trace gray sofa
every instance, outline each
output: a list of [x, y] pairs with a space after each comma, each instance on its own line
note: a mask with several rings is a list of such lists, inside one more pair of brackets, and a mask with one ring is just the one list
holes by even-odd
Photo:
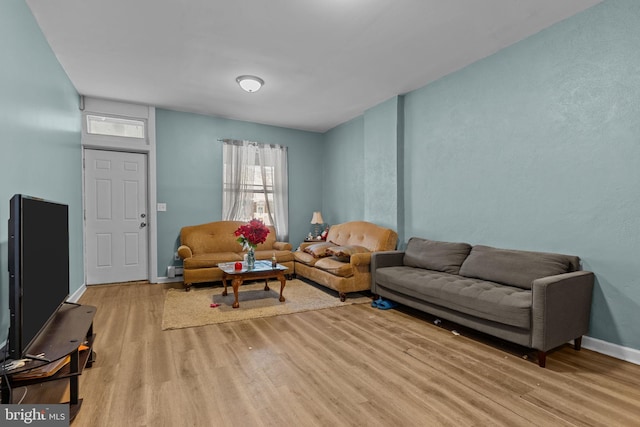
[[439, 242], [413, 237], [409, 241], [405, 251], [375, 252], [371, 258], [372, 290], [374, 294], [517, 344], [538, 350], [538, 364], [545, 367], [546, 352], [574, 339], [574, 348], [579, 351], [582, 337], [588, 330], [594, 278], [593, 272], [580, 271], [580, 259], [576, 256], [548, 253], [501, 249], [478, 245], [473, 247], [466, 243]]

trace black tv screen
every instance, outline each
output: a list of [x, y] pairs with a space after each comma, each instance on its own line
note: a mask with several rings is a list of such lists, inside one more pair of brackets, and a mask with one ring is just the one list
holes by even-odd
[[9, 260], [10, 324], [8, 346], [10, 358], [17, 359], [26, 356], [28, 348], [39, 333], [69, 296], [69, 242], [68, 209], [67, 205], [18, 194], [13, 196], [10, 202], [9, 237], [8, 256]]

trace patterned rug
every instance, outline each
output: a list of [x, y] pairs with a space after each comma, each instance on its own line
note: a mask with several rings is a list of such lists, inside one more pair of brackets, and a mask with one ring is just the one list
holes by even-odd
[[[287, 280], [284, 292], [285, 302], [279, 302], [280, 281], [269, 280], [270, 291], [264, 291], [264, 281], [246, 283], [241, 286], [239, 292], [239, 308], [233, 309], [234, 296], [232, 287], [228, 285], [228, 296], [222, 296], [223, 287], [220, 283], [210, 287], [200, 287], [192, 286], [191, 291], [187, 292], [181, 288], [169, 288], [166, 292], [162, 323], [162, 330], [176, 329], [281, 315], [313, 310], [323, 309], [353, 304], [371, 303], [371, 298], [357, 293], [349, 294], [345, 302], [341, 302], [336, 292], [320, 286], [316, 287], [298, 279]], [[210, 304], [220, 304], [213, 309]]]

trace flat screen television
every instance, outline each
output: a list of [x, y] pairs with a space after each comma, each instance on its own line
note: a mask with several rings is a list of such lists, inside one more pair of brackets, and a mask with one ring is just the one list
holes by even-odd
[[69, 296], [69, 240], [68, 209], [67, 205], [28, 196], [17, 194], [10, 199], [9, 238], [8, 246], [10, 323], [7, 346], [8, 358], [17, 359], [28, 357], [28, 348]]

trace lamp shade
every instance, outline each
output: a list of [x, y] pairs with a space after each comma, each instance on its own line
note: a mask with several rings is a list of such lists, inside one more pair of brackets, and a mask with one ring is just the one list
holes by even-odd
[[313, 215], [311, 220], [311, 224], [324, 224], [324, 219], [323, 221], [322, 215], [320, 211], [316, 211], [312, 213], [314, 214]]
[[264, 85], [264, 81], [260, 78], [255, 76], [249, 75], [243, 75], [236, 78], [236, 80], [240, 87], [244, 90], [251, 93], [257, 91]]

